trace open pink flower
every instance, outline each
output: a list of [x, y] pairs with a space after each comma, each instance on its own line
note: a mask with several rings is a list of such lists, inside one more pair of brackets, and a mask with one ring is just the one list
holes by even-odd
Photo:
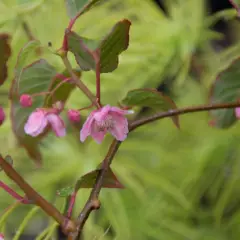
[[0, 105], [0, 127], [2, 125], [5, 119], [5, 114], [3, 109]]
[[86, 138], [90, 135], [92, 136], [97, 143], [101, 143], [106, 133], [109, 132], [118, 140], [123, 142], [126, 138], [128, 133], [128, 121], [124, 115], [133, 113], [133, 111], [129, 110], [123, 110], [116, 107], [112, 107], [109, 105], [107, 105], [102, 108], [98, 110], [94, 110], [89, 116], [83, 126], [80, 132], [80, 141], [84, 142]]
[[235, 108], [235, 114], [236, 118], [240, 119], [240, 107], [236, 107], [238, 108]]
[[61, 137], [65, 136], [66, 132], [64, 123], [62, 119], [60, 117], [56, 109], [45, 109], [39, 108], [30, 115], [24, 127], [25, 133], [34, 137], [37, 136], [42, 133], [47, 126], [50, 125], [52, 129], [55, 133], [57, 137]]

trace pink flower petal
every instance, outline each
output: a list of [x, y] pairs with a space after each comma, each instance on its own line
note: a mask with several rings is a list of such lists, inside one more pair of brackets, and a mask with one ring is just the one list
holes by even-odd
[[80, 141], [83, 142], [85, 141], [87, 137], [91, 134], [91, 127], [93, 126], [91, 126], [94, 120], [94, 115], [96, 111], [93, 111], [88, 117], [84, 124], [83, 124], [82, 128], [80, 132]]
[[92, 125], [91, 131], [91, 135], [95, 141], [99, 144], [102, 142], [107, 131], [106, 130], [100, 131], [99, 130], [97, 124], [96, 126], [96, 121], [94, 121]]
[[24, 129], [25, 133], [34, 137], [42, 133], [46, 127], [47, 125], [46, 112], [42, 110], [39, 109], [32, 113], [31, 114], [28, 119], [26, 125], [25, 123]]
[[114, 112], [124, 115], [122, 114], [126, 115], [128, 114], [132, 114], [135, 112], [132, 110], [124, 110], [117, 107], [111, 107], [110, 111], [113, 112]]
[[114, 121], [114, 128], [111, 130], [110, 131], [113, 136], [119, 141], [124, 141], [126, 138], [129, 131], [128, 128], [128, 122], [126, 118], [122, 115], [118, 113], [114, 112], [111, 112], [110, 114], [112, 117]]
[[5, 113], [2, 107], [0, 105], [0, 125], [2, 125], [5, 119]]
[[105, 106], [99, 110], [96, 111], [94, 115], [94, 119], [99, 122], [102, 121], [104, 121], [106, 117], [111, 109], [110, 105], [107, 105]]
[[66, 135], [66, 131], [64, 122], [63, 121], [59, 116], [59, 115], [52, 113], [48, 113], [46, 117], [48, 122], [49, 122], [51, 126], [57, 137], [64, 137]]
[[235, 108], [235, 112], [236, 118], [240, 119], [240, 107], [236, 107], [238, 108]]

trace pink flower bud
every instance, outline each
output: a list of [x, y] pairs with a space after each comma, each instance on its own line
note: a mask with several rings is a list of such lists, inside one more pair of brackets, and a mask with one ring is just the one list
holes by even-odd
[[80, 120], [80, 115], [79, 111], [73, 109], [69, 109], [71, 110], [68, 110], [68, 117], [70, 121], [75, 122], [79, 122]]
[[4, 235], [0, 233], [0, 240], [4, 240]]
[[20, 103], [22, 107], [28, 107], [32, 106], [32, 97], [30, 95], [26, 94], [22, 94], [20, 98]]
[[109, 105], [107, 105], [102, 108], [97, 110], [94, 110], [89, 116], [83, 126], [80, 132], [80, 140], [83, 142], [90, 135], [92, 136], [97, 143], [101, 143], [106, 133], [109, 132], [119, 141], [124, 141], [126, 138], [129, 130], [128, 129], [128, 121], [124, 115], [127, 114], [131, 114], [134, 112], [130, 110], [123, 110], [116, 107], [112, 107]]
[[3, 109], [0, 105], [0, 127], [2, 125], [5, 119], [5, 114]]

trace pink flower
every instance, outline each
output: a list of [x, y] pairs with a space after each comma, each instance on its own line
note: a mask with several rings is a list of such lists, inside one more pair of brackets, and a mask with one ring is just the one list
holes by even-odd
[[0, 240], [4, 240], [4, 235], [0, 233]]
[[28, 107], [32, 106], [32, 97], [31, 96], [27, 94], [22, 94], [24, 95], [21, 95], [20, 99], [20, 103], [22, 107]]
[[0, 105], [0, 127], [2, 125], [5, 119], [5, 114], [3, 109]]
[[79, 122], [80, 120], [80, 115], [79, 111], [73, 109], [69, 109], [71, 110], [68, 110], [68, 117], [70, 121], [75, 122]]
[[124, 115], [133, 113], [133, 111], [127, 110], [123, 110], [116, 107], [112, 107], [109, 105], [107, 105], [102, 108], [98, 110], [94, 110], [89, 116], [83, 126], [80, 132], [80, 141], [84, 142], [86, 138], [90, 135], [92, 136], [97, 143], [101, 143], [106, 133], [109, 132], [118, 140], [123, 142], [126, 138], [128, 133], [128, 122]]
[[55, 133], [57, 137], [61, 137], [65, 136], [66, 132], [64, 123], [62, 119], [60, 117], [58, 111], [55, 110], [57, 109], [45, 109], [39, 108], [30, 115], [24, 127], [25, 133], [34, 137], [37, 136], [42, 133], [46, 127], [50, 125], [52, 129]]
[[235, 108], [235, 114], [236, 118], [240, 119], [240, 107], [236, 107], [238, 108]]

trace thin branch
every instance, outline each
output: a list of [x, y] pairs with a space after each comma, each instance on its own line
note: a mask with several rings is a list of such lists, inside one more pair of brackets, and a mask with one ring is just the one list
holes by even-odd
[[[84, 226], [91, 212], [99, 208], [100, 206], [100, 202], [98, 198], [100, 192], [102, 188], [103, 182], [105, 175], [109, 168], [113, 159], [117, 152], [120, 146], [121, 142], [114, 139], [111, 145], [105, 158], [102, 163], [102, 167], [96, 179], [95, 184], [87, 201], [84, 207], [78, 217], [77, 222], [77, 232], [69, 235], [68, 240], [77, 240], [81, 234]], [[205, 111], [221, 109], [233, 108], [240, 107], [240, 103], [217, 104], [207, 105], [202, 105], [193, 107], [189, 107], [180, 109], [172, 110], [171, 111], [158, 113], [149, 117], [144, 118], [139, 120], [136, 120], [130, 124], [129, 128], [129, 132], [133, 131], [137, 128], [144, 125], [157, 120], [178, 115], [189, 113]]]
[[74, 72], [70, 63], [65, 53], [62, 57], [63, 62], [66, 68], [70, 74], [73, 81], [82, 91], [90, 100], [98, 109], [99, 106], [96, 98], [84, 83], [78, 78]]
[[183, 108], [181, 109], [174, 109], [167, 112], [161, 112], [148, 117], [145, 117], [141, 119], [135, 121], [130, 124], [129, 131], [132, 131], [138, 127], [154, 121], [168, 117], [169, 117], [186, 114], [189, 113], [199, 112], [213, 110], [224, 109], [240, 107], [240, 103], [238, 102], [234, 103], [218, 104], [204, 105], [196, 106]]
[[98, 199], [99, 194], [102, 188], [104, 178], [111, 164], [113, 158], [117, 152], [118, 149], [121, 143], [121, 142], [114, 139], [112, 143], [109, 148], [108, 152], [105, 158], [102, 163], [101, 169], [96, 179], [95, 184], [87, 201], [84, 207], [78, 217], [77, 220], [78, 231], [70, 236], [69, 236], [68, 240], [74, 240], [78, 239], [81, 234], [86, 221], [92, 211], [100, 208], [100, 202]]
[[13, 167], [0, 156], [0, 165], [1, 167], [4, 171], [7, 176], [11, 179], [23, 190], [26, 195], [28, 199], [29, 200], [34, 202], [32, 203], [37, 205], [50, 216], [51, 216], [63, 227], [64, 231], [68, 232], [72, 232], [76, 231], [76, 227], [75, 223], [71, 220], [69, 220], [64, 216], [50, 203], [35, 191], [21, 176], [17, 173]]

